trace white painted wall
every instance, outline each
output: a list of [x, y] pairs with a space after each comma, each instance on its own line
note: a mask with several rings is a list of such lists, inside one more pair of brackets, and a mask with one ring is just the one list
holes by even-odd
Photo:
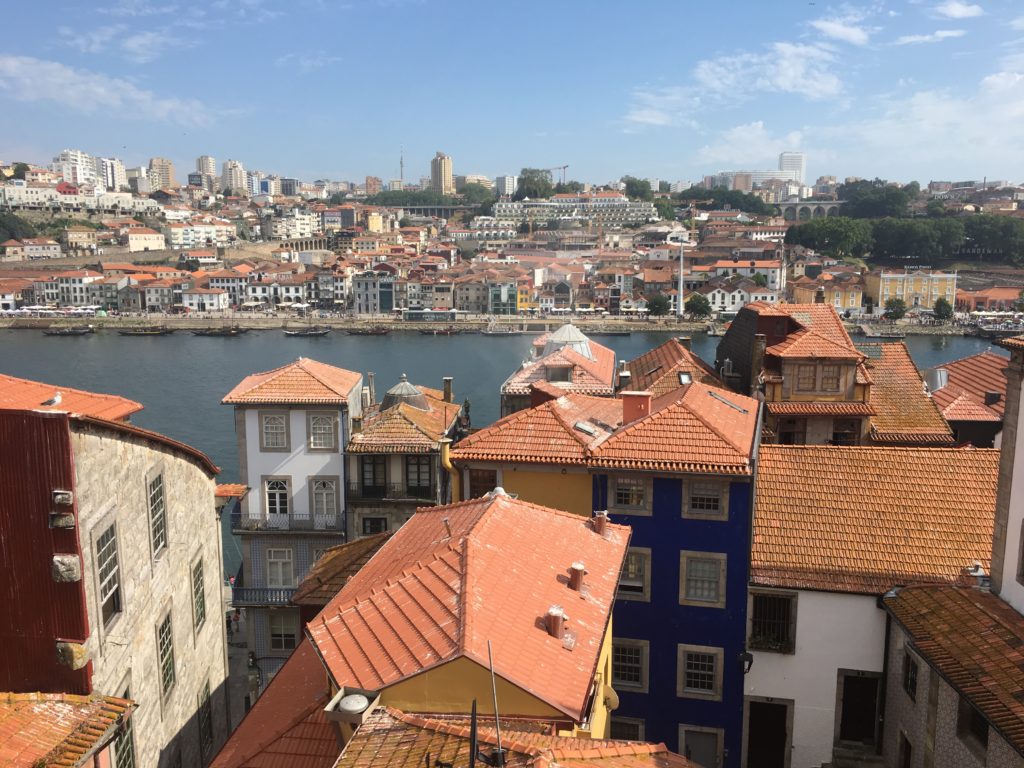
[[[1003, 561], [1003, 576], [999, 596], [1019, 612], [1024, 613], [1024, 586], [1017, 580], [1017, 575], [1020, 571], [1020, 552], [1022, 532], [1024, 521], [1024, 422], [1024, 402], [1019, 404], [1014, 461]], [[1024, 401], [1024, 388], [1021, 389], [1021, 400]]]
[[752, 650], [755, 662], [745, 679], [745, 694], [749, 696], [772, 697], [794, 700], [791, 768], [807, 768], [831, 761], [835, 721], [837, 678], [839, 669], [882, 672], [883, 665], [885, 628], [885, 613], [876, 606], [876, 597], [850, 594], [798, 591], [797, 603], [796, 653], [790, 655]]

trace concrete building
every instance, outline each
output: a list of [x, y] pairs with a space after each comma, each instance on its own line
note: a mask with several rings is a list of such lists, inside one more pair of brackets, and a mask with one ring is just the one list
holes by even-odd
[[451, 157], [439, 151], [431, 161], [431, 178], [430, 183], [432, 191], [445, 195], [453, 195], [455, 191], [453, 176], [453, 166]]
[[114, 192], [120, 192], [129, 189], [126, 169], [122, 161], [116, 158], [95, 158], [96, 166], [97, 185]]
[[221, 534], [215, 503], [215, 476], [218, 470], [206, 456], [190, 446], [130, 424], [128, 418], [143, 407], [134, 401], [0, 376], [0, 479], [11, 502], [0, 508], [1, 559], [8, 588], [0, 637], [14, 663], [0, 671], [0, 690], [89, 695], [106, 693], [137, 702], [137, 709], [113, 742], [116, 766], [205, 766], [226, 738], [228, 725], [227, 652], [221, 601]]
[[65, 149], [59, 155], [55, 157], [50, 165], [50, 170], [59, 175], [65, 181], [73, 185], [92, 186], [97, 184], [97, 159], [93, 156], [79, 150], [71, 149]]
[[129, 253], [141, 252], [155, 250], [162, 250], [166, 248], [166, 240], [164, 234], [149, 228], [141, 227], [134, 227], [127, 231], [125, 238]]
[[499, 197], [510, 196], [514, 195], [518, 187], [518, 176], [514, 175], [502, 175], [495, 178], [495, 188]]
[[876, 313], [884, 312], [886, 302], [892, 299], [902, 299], [908, 309], [914, 308], [931, 309], [939, 298], [944, 298], [952, 307], [956, 300], [957, 273], [923, 269], [899, 271], [880, 269], [868, 273], [865, 277], [864, 296], [870, 303]]
[[172, 189], [176, 188], [178, 185], [175, 175], [175, 170], [173, 162], [168, 159], [160, 157], [154, 157], [149, 160], [148, 173], [151, 190]]
[[246, 377], [222, 401], [234, 407], [239, 451], [241, 482], [253, 489], [242, 500], [240, 519], [232, 526], [241, 539], [242, 566], [233, 591], [233, 605], [247, 607], [248, 646], [260, 665], [264, 677], [251, 698], [256, 698], [300, 641], [302, 633], [298, 609], [289, 607], [289, 601], [298, 583], [324, 550], [344, 540], [346, 471], [345, 448], [351, 436], [353, 421], [362, 415], [362, 375], [301, 357], [292, 364]]
[[778, 170], [791, 174], [790, 178], [800, 183], [801, 185], [805, 183], [806, 173], [806, 154], [799, 152], [783, 152], [779, 154]]
[[229, 189], [232, 193], [245, 192], [248, 188], [248, 179], [244, 167], [241, 162], [229, 159], [223, 163], [220, 184], [221, 189]]
[[202, 155], [196, 159], [196, 172], [204, 175], [215, 176], [217, 173], [216, 162], [214, 157], [207, 155]]
[[368, 196], [372, 196], [380, 194], [383, 190], [383, 182], [379, 177], [373, 176], [366, 176], [364, 185], [365, 189], [365, 194]]
[[129, 187], [133, 193], [141, 195], [149, 194], [153, 188], [150, 181], [148, 168], [141, 166], [139, 167], [126, 169], [126, 175]]

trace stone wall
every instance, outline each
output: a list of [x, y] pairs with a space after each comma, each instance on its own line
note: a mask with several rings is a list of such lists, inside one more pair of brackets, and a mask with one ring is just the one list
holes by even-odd
[[[93, 661], [93, 687], [101, 693], [121, 696], [127, 691], [139, 706], [131, 718], [138, 766], [167, 766], [178, 764], [189, 766], [206, 765], [227, 737], [227, 654], [222, 602], [222, 564], [219, 526], [214, 506], [214, 480], [195, 460], [154, 441], [72, 421], [84, 577], [91, 632], [87, 645]], [[121, 611], [104, 626], [101, 612], [95, 541], [112, 523], [116, 528], [122, 598]], [[152, 553], [147, 481], [162, 472], [166, 503], [167, 545], [155, 558]], [[156, 627], [171, 612], [176, 683], [165, 698], [162, 693]], [[198, 711], [200, 697], [207, 684], [211, 693], [213, 745], [204, 755], [201, 750]], [[206, 619], [197, 628], [192, 587], [193, 568], [201, 560], [203, 567]]]

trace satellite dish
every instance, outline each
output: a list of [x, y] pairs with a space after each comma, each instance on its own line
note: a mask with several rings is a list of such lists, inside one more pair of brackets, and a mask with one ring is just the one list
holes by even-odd
[[341, 699], [338, 705], [339, 710], [347, 714], [358, 714], [366, 710], [369, 705], [369, 701], [367, 697], [361, 694], [349, 694]]

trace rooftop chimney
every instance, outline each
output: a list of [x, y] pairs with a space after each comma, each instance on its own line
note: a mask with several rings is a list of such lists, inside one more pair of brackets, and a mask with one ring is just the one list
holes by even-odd
[[351, 430], [352, 434], [357, 434], [361, 432], [362, 428], [362, 417], [353, 417], [351, 421]]
[[375, 374], [372, 372], [368, 372], [367, 377], [369, 393], [370, 403], [371, 405], [376, 403], [375, 392]]
[[623, 405], [623, 424], [631, 423], [646, 416], [650, 413], [652, 394], [648, 391], [622, 391], [620, 395]]
[[447, 376], [442, 378], [443, 384], [444, 401], [448, 403], [453, 403], [453, 377]]
[[570, 589], [578, 592], [582, 591], [584, 582], [585, 570], [585, 565], [578, 561], [573, 563], [570, 568], [569, 585]]
[[1001, 393], [993, 391], [986, 391], [984, 395], [984, 404], [987, 406], [993, 405], [1001, 401]]
[[369, 407], [370, 403], [370, 391], [368, 386], [363, 386], [361, 390], [361, 395], [360, 400], [363, 411]]
[[608, 518], [608, 512], [603, 510], [601, 511], [596, 511], [592, 519], [592, 524], [594, 531], [598, 534], [604, 536], [607, 530]]
[[688, 336], [681, 336], [677, 338], [677, 342], [686, 349], [689, 350], [691, 349], [691, 345], [692, 339]]
[[565, 623], [568, 618], [563, 608], [558, 605], [552, 605], [549, 609], [546, 615], [546, 629], [551, 636], [558, 639], [563, 639], [565, 632]]

